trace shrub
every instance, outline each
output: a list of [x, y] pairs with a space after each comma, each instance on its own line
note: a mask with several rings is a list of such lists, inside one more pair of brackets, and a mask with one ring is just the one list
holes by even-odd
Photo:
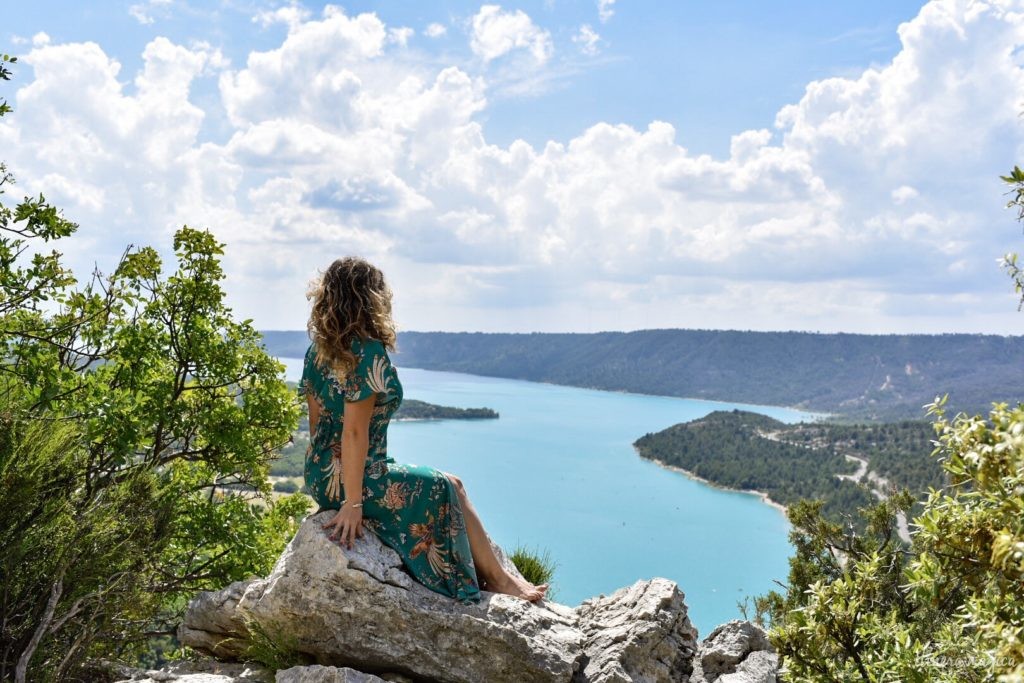
[[241, 658], [245, 661], [258, 663], [273, 672], [298, 666], [311, 664], [312, 657], [297, 650], [297, 639], [284, 631], [278, 632], [273, 632], [251, 618], [244, 619], [249, 636], [246, 646]]
[[274, 483], [273, 488], [274, 491], [284, 493], [294, 493], [300, 490], [300, 486], [290, 479], [286, 479], [284, 480], [280, 480]]
[[987, 418], [959, 414], [950, 422], [942, 414], [942, 401], [932, 405], [937, 436], [935, 455], [940, 457], [951, 482], [940, 490], [932, 490], [921, 514], [913, 523], [916, 529], [910, 549], [894, 541], [895, 512], [908, 509], [913, 499], [906, 492], [862, 512], [867, 519], [867, 533], [857, 536], [821, 518], [819, 505], [803, 503], [790, 510], [796, 554], [791, 560], [789, 583], [784, 594], [772, 593], [755, 601], [760, 616], [767, 617], [773, 625], [769, 636], [780, 653], [788, 680], [1024, 681], [1024, 461], [1024, 403], [1014, 408], [996, 403]]

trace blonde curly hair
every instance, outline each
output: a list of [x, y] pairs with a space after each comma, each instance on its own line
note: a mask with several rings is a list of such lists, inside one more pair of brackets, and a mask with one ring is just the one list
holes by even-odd
[[319, 277], [311, 281], [306, 297], [313, 302], [311, 315], [307, 327], [310, 337], [316, 346], [318, 363], [327, 366], [343, 377], [356, 367], [358, 360], [349, 347], [355, 338], [378, 340], [394, 352], [397, 338], [395, 324], [392, 318], [392, 292], [380, 270], [362, 258], [349, 256], [335, 260]]

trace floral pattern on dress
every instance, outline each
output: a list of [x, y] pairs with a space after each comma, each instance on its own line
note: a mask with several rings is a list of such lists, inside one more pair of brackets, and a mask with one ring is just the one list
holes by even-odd
[[343, 377], [316, 362], [316, 347], [312, 343], [307, 351], [298, 394], [313, 396], [320, 404], [320, 417], [316, 425], [310, 425], [311, 437], [304, 468], [306, 489], [322, 509], [338, 509], [345, 496], [342, 472], [341, 443], [345, 403], [376, 396], [370, 424], [369, 443], [362, 490], [364, 525], [398, 553], [411, 574], [430, 589], [468, 603], [480, 601], [480, 588], [471, 553], [463, 514], [455, 486], [440, 470], [430, 467], [395, 462], [387, 452], [387, 428], [403, 397], [402, 385], [383, 344], [373, 339], [354, 339], [351, 348], [358, 361], [357, 367]]

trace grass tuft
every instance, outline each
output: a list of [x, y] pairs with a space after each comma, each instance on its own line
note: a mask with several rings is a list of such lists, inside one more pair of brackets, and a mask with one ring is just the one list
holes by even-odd
[[526, 580], [537, 585], [545, 583], [550, 584], [545, 599], [553, 599], [555, 594], [555, 588], [551, 583], [557, 563], [552, 560], [549, 553], [546, 549], [542, 552], [536, 549], [531, 549], [521, 544], [514, 549], [509, 558]]
[[246, 617], [245, 624], [250, 636], [248, 645], [242, 655], [242, 659], [261, 664], [274, 672], [285, 669], [310, 663], [308, 657], [297, 650], [297, 639], [282, 633], [274, 635], [258, 622]]

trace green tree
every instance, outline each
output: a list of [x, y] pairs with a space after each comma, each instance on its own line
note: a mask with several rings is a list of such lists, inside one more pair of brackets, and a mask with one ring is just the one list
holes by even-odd
[[[80, 283], [50, 246], [78, 229], [41, 195], [10, 206], [2, 200], [15, 177], [0, 165], [0, 411], [4, 424], [0, 458], [0, 539], [5, 550], [0, 570], [0, 678], [63, 680], [90, 654], [132, 658], [143, 651], [149, 637], [171, 634], [189, 596], [269, 569], [309, 506], [300, 493], [270, 503], [269, 462], [297, 425], [300, 407], [280, 375], [284, 367], [267, 354], [250, 320], [237, 321], [225, 302], [220, 261], [224, 248], [209, 232], [185, 227], [174, 235], [175, 267], [167, 272], [155, 248], [129, 246], [107, 276], [98, 272]], [[0, 78], [8, 81], [14, 59], [3, 55]], [[0, 117], [12, 111], [5, 101], [0, 102]]]
[[1024, 496], [1024, 404], [1012, 410], [1005, 404], [995, 404], [987, 419], [962, 413], [947, 421], [939, 401], [931, 407], [937, 433], [936, 452], [951, 480], [943, 489], [932, 489], [922, 514], [913, 522], [917, 529], [909, 549], [894, 541], [895, 512], [908, 510], [914, 499], [905, 492], [863, 512], [868, 519], [867, 532], [857, 536], [821, 518], [819, 504], [801, 503], [789, 514], [794, 527], [791, 537], [796, 548], [785, 593], [775, 592], [754, 601], [759, 613], [772, 621], [771, 638], [783, 658], [787, 680], [798, 681], [1019, 681], [1024, 678]]

